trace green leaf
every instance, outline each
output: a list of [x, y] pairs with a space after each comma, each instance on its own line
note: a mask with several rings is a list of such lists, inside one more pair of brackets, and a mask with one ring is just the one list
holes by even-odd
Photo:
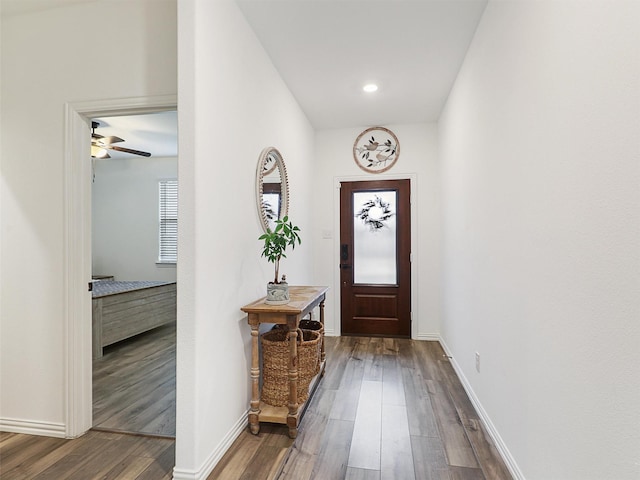
[[270, 262], [274, 263], [275, 270], [277, 276], [279, 271], [279, 263], [281, 258], [286, 258], [286, 250], [289, 245], [294, 249], [296, 243], [301, 244], [301, 239], [298, 232], [302, 231], [290, 221], [288, 215], [281, 219], [275, 220], [275, 230], [269, 230], [265, 233], [259, 236], [259, 240], [264, 241], [262, 255]]

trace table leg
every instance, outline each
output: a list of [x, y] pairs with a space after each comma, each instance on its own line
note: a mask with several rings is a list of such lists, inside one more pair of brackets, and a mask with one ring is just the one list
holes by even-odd
[[[320, 322], [322, 326], [322, 330], [324, 331], [325, 317], [325, 301], [323, 300], [319, 305], [320, 318]], [[325, 346], [324, 337], [321, 341], [321, 363], [325, 361]]]
[[298, 376], [298, 364], [297, 341], [298, 333], [297, 329], [298, 321], [294, 320], [293, 322], [289, 321], [288, 322], [290, 336], [289, 353], [290, 351], [289, 366], [289, 401], [288, 406], [289, 412], [287, 418], [287, 424], [289, 428], [289, 434], [290, 438], [296, 438], [297, 434], [298, 416], [298, 403], [297, 398]]
[[252, 394], [248, 419], [251, 433], [258, 434], [260, 429], [259, 421], [260, 405], [259, 378], [260, 380], [259, 351], [259, 347], [258, 343], [259, 339], [259, 325], [256, 318], [256, 323], [251, 323], [252, 349], [252, 361], [250, 373], [252, 385]]

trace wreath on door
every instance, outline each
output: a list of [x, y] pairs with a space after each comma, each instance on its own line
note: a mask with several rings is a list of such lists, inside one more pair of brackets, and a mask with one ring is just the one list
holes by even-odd
[[376, 195], [373, 200], [369, 200], [363, 204], [360, 211], [354, 215], [364, 221], [362, 222], [369, 227], [371, 231], [376, 231], [388, 225], [386, 223], [394, 214], [390, 207], [390, 203], [385, 201], [380, 197]]

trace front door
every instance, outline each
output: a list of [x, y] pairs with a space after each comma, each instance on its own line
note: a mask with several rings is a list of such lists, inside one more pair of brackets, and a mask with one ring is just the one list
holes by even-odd
[[411, 279], [410, 180], [383, 180], [376, 181], [342, 182], [340, 193], [340, 216], [341, 322], [341, 334], [346, 335], [369, 335], [411, 337]]

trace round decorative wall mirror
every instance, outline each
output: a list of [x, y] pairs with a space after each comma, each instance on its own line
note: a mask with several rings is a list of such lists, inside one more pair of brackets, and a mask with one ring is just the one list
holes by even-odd
[[285, 217], [288, 213], [289, 189], [286, 168], [281, 154], [275, 147], [267, 147], [261, 152], [257, 166], [256, 185], [256, 201], [260, 220], [264, 231], [273, 230], [275, 226], [275, 220]]

